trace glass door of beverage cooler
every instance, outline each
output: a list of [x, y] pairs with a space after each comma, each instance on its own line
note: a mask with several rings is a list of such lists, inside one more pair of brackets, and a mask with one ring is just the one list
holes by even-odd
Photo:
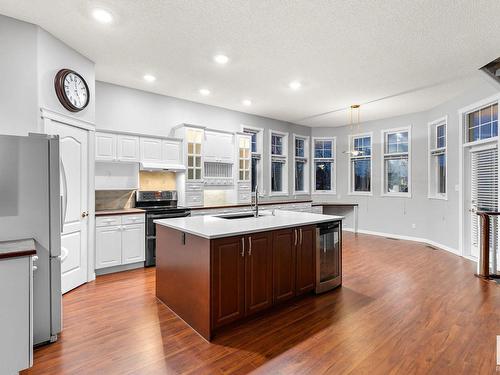
[[316, 292], [319, 293], [335, 288], [341, 284], [342, 269], [341, 264], [342, 257], [341, 250], [341, 221], [320, 224], [317, 228], [316, 265]]

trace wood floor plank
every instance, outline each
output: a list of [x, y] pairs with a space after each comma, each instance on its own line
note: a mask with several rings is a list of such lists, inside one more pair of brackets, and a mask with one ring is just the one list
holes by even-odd
[[463, 258], [413, 242], [392, 240], [373, 236], [344, 233], [344, 275], [342, 288], [323, 295], [307, 297], [221, 333], [209, 344], [155, 298], [155, 274], [152, 268], [135, 270], [104, 276], [69, 293], [64, 296], [64, 330], [58, 342], [35, 350], [34, 367], [22, 374], [249, 374], [493, 374], [496, 368], [496, 335], [500, 333], [500, 286], [474, 277], [475, 264]]

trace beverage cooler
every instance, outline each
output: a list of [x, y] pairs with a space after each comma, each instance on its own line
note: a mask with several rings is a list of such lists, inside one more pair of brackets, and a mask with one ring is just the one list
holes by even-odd
[[334, 221], [332, 222], [322, 223], [317, 226], [316, 247], [316, 293], [320, 293], [325, 292], [341, 285], [342, 279], [342, 234], [341, 221]]

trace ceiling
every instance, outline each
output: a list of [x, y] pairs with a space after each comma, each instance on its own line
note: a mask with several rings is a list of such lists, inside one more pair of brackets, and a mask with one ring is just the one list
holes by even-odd
[[[387, 0], [342, 1], [324, 0], [304, 1], [234, 0], [155, 0], [145, 1], [123, 0], [1, 0], [0, 13], [37, 24], [96, 62], [96, 79], [117, 84], [268, 117], [314, 126], [339, 126], [349, 122], [349, 105], [357, 103], [362, 104], [361, 115], [364, 121], [425, 110], [449, 99], [474, 86], [478, 81], [477, 69], [499, 56], [500, 23], [494, 16], [500, 14], [500, 1], [412, 0], [393, 1]], [[115, 19], [110, 25], [99, 24], [90, 16], [94, 7], [108, 9]], [[219, 52], [231, 58], [228, 64], [221, 66], [213, 62], [213, 56]], [[293, 91], [287, 86], [291, 80], [298, 80], [303, 84], [301, 90]], [[158, 79], [151, 84], [141, 78], [147, 73], [152, 74]], [[211, 96], [201, 96], [199, 88], [210, 88]], [[252, 99], [252, 105], [247, 107], [242, 104], [242, 99]]]

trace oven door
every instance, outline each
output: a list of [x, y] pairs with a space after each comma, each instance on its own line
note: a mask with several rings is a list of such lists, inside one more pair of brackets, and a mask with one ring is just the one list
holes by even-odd
[[184, 217], [190, 216], [190, 212], [188, 211], [189, 212], [179, 213], [170, 213], [172, 214], [164, 213], [147, 213], [146, 218], [146, 236], [149, 237], [154, 237], [156, 234], [156, 224], [154, 224], [154, 220], [173, 218]]
[[333, 289], [341, 284], [342, 272], [341, 261], [342, 263], [341, 244], [341, 222], [333, 222], [320, 225], [316, 228], [317, 234], [316, 239], [317, 243], [316, 250], [316, 293], [324, 292]]

